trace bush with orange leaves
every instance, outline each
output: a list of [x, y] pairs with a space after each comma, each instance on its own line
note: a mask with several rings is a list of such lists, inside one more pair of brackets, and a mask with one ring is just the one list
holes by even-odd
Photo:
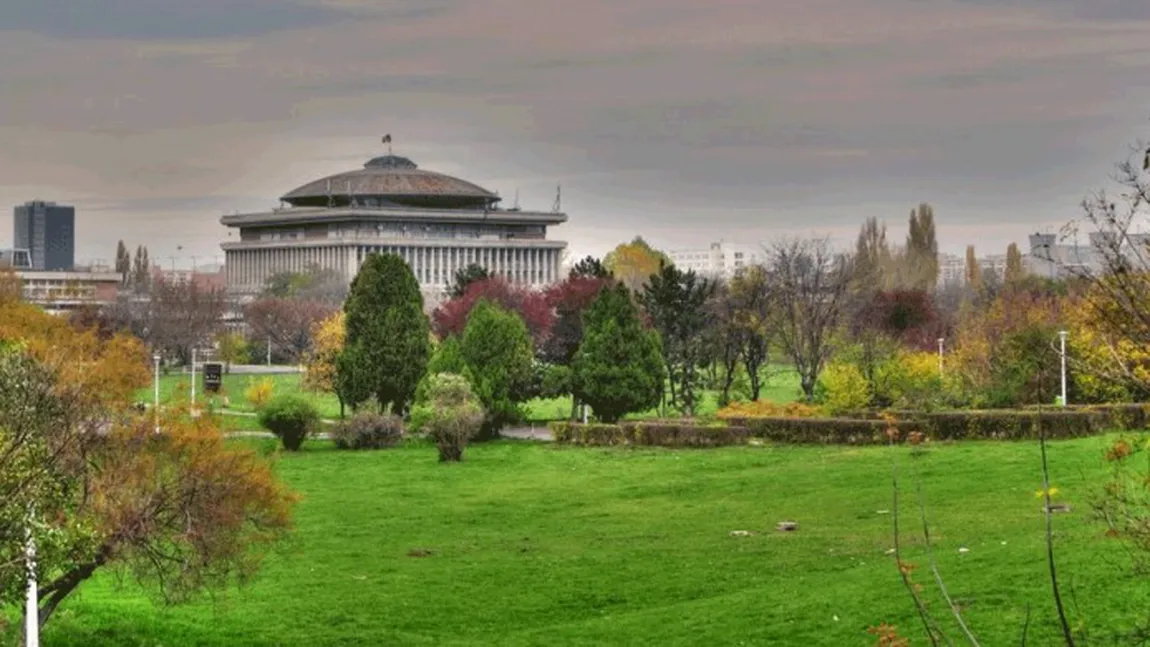
[[793, 402], [781, 405], [770, 401], [760, 400], [747, 402], [734, 402], [718, 411], [716, 415], [719, 419], [770, 417], [784, 417], [807, 418], [820, 416], [821, 412], [818, 407], [798, 402]]
[[1104, 451], [1104, 457], [1110, 468], [1110, 475], [1093, 504], [1095, 513], [1108, 527], [1107, 536], [1125, 541], [1138, 550], [1131, 553], [1140, 568], [1150, 565], [1150, 469], [1145, 467], [1147, 461], [1138, 459], [1150, 449], [1150, 441], [1128, 437], [1119, 437]]
[[152, 413], [136, 414], [130, 408], [133, 391], [149, 381], [147, 357], [140, 342], [126, 335], [101, 341], [93, 331], [75, 330], [65, 321], [27, 305], [8, 301], [0, 304], [0, 475], [0, 599], [20, 588], [24, 574], [20, 559], [3, 559], [19, 551], [25, 530], [30, 529], [37, 544], [40, 593], [39, 623], [44, 624], [61, 602], [100, 569], [122, 570], [153, 586], [165, 601], [178, 601], [203, 588], [246, 579], [253, 573], [270, 544], [289, 530], [294, 497], [276, 478], [269, 464], [252, 453], [228, 445], [210, 416], [193, 419], [185, 411], [170, 409], [161, 413], [161, 433], [156, 435]]

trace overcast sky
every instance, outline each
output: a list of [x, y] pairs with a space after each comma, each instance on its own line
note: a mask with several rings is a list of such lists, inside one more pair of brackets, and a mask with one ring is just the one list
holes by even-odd
[[320, 176], [354, 168], [381, 151], [380, 135], [392, 133], [395, 150], [426, 168], [464, 177], [528, 208], [550, 209], [558, 183], [570, 221], [551, 235], [570, 242], [573, 255], [598, 254], [639, 233], [665, 249], [701, 246], [713, 240], [752, 242], [812, 231], [850, 239], [865, 216], [880, 216], [903, 238], [907, 213], [920, 200], [934, 205], [943, 250], [959, 251], [971, 242], [983, 253], [1001, 253], [1007, 243], [1075, 218], [1080, 197], [1102, 184], [1131, 142], [1150, 133], [1150, 2], [1143, 0], [143, 0], [0, 0], [0, 247], [11, 243], [11, 206], [34, 198], [76, 205], [79, 258], [112, 260], [117, 239], [149, 245], [153, 258], [176, 255], [179, 267], [221, 255], [221, 214], [270, 208], [281, 194]]

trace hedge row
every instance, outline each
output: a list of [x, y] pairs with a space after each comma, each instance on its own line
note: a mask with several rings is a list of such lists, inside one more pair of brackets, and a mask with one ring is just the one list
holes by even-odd
[[640, 422], [627, 422], [616, 425], [596, 424], [583, 424], [568, 422], [555, 422], [548, 425], [556, 442], [586, 446], [618, 446], [711, 447], [746, 444], [751, 436], [747, 428], [735, 425], [721, 426], [706, 426], [688, 421], [644, 421]]
[[883, 420], [852, 418], [731, 417], [726, 419], [727, 426], [703, 425], [689, 421], [654, 421], [630, 422], [614, 425], [557, 422], [549, 425], [554, 439], [561, 443], [590, 446], [623, 446], [706, 447], [746, 444], [751, 437], [777, 443], [804, 444], [870, 445], [890, 443], [890, 429], [897, 430], [897, 440], [905, 440], [914, 432], [934, 441], [975, 440], [1014, 440], [1037, 439], [1043, 434], [1052, 439], [1074, 438], [1092, 435], [1111, 429], [1142, 429], [1150, 418], [1142, 407], [1111, 407], [1105, 410], [1092, 409], [1008, 410], [916, 413], [914, 419], [902, 419], [889, 423]]
[[[1119, 404], [1079, 405], [1071, 405], [1061, 409], [1056, 408], [1044, 407], [1043, 411], [1068, 411], [1089, 412], [1103, 415], [1107, 428], [1136, 431], [1150, 428], [1150, 404], [1127, 403]], [[1031, 406], [1026, 409], [1033, 411], [1039, 408]]]

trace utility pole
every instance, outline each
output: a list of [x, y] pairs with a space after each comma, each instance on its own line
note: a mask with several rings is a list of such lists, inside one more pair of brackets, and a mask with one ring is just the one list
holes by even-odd
[[939, 373], [941, 377], [944, 372], [944, 338], [937, 338], [938, 346], [938, 357]]

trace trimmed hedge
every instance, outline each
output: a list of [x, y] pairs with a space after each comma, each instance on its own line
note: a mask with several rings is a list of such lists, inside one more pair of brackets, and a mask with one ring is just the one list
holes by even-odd
[[964, 411], [920, 414], [919, 419], [922, 431], [932, 440], [985, 440], [989, 439], [1010, 440], [1038, 439], [1044, 429], [1047, 437], [1053, 439], [1082, 437], [1097, 434], [1109, 428], [1110, 416], [1101, 412], [1065, 410], [1054, 411], [1000, 410]]
[[[1042, 411], [1051, 412], [1065, 411], [1086, 412], [1091, 412], [1103, 415], [1109, 428], [1133, 431], [1146, 430], [1150, 425], [1150, 404], [1132, 403], [1120, 403], [1116, 404], [1076, 405], [1070, 405], [1064, 408], [1047, 406], [1042, 407]], [[1027, 411], [1034, 411], [1040, 408], [1034, 405], [1026, 407]]]
[[643, 421], [639, 422], [627, 422], [616, 425], [600, 424], [583, 424], [568, 422], [554, 422], [548, 426], [556, 442], [584, 446], [648, 446], [671, 447], [713, 447], [746, 444], [751, 436], [746, 428], [738, 426], [705, 426], [683, 421]]
[[[797, 444], [830, 444], [863, 445], [886, 444], [890, 442], [887, 431], [892, 425], [882, 420], [837, 418], [810, 418], [760, 417], [759, 418], [729, 419], [733, 423], [747, 428], [753, 437], [780, 443]], [[904, 438], [911, 432], [920, 430], [921, 424], [917, 421], [900, 421], [892, 423], [899, 432], [900, 438]]]
[[[921, 433], [924, 438], [937, 441], [980, 440], [1038, 440], [1042, 429], [1050, 439], [1079, 438], [1117, 428], [1134, 429], [1130, 424], [1145, 424], [1149, 417], [1145, 409], [1124, 408], [1105, 410], [1002, 410], [917, 413], [915, 419], [899, 419], [891, 423], [874, 419], [765, 417], [727, 418], [728, 426], [705, 425], [688, 421], [653, 421], [625, 422], [617, 425], [553, 422], [549, 426], [555, 440], [561, 443], [586, 446], [712, 447], [747, 444], [751, 438], [786, 444], [863, 445], [880, 445], [890, 443], [888, 432], [892, 427], [898, 431], [896, 442], [906, 441], [912, 433]], [[1120, 418], [1128, 424], [1117, 424]]]

